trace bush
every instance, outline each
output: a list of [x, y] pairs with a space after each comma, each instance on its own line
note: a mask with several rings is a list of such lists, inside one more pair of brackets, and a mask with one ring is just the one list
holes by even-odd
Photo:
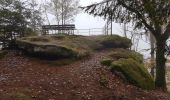
[[38, 31], [34, 32], [31, 28], [27, 28], [25, 31], [27, 32], [23, 35], [27, 37], [30, 36], [37, 36], [38, 35]]
[[116, 35], [111, 35], [113, 36], [100, 36], [98, 39], [98, 41], [102, 44], [104, 48], [130, 48], [132, 44], [130, 39]]
[[142, 64], [139, 63], [133, 59], [120, 59], [117, 61], [113, 62], [109, 68], [110, 68], [113, 73], [115, 70], [122, 73], [125, 77], [130, 83], [135, 85], [143, 89], [148, 89], [146, 90], [154, 89], [154, 81], [151, 76]]

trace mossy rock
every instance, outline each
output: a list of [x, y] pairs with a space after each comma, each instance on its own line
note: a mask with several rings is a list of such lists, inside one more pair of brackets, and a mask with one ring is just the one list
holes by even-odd
[[[109, 67], [112, 72], [117, 72], [121, 73], [120, 76], [121, 77], [124, 79], [124, 78], [130, 83], [141, 88], [149, 90], [152, 89], [154, 89], [154, 81], [151, 76], [147, 70], [144, 66], [143, 61], [143, 55], [140, 54], [140, 53], [128, 50], [129, 49], [114, 49], [107, 58], [103, 59], [101, 62], [101, 64]], [[122, 76], [123, 74], [123, 78]]]
[[82, 36], [68, 35], [55, 35], [53, 36], [44, 36], [26, 37], [22, 38], [17, 40], [16, 42], [19, 48], [23, 50], [30, 55], [37, 56], [43, 58], [79, 58], [85, 57], [90, 55], [91, 51], [97, 49], [99, 44], [96, 42], [87, 38]]
[[[17, 42], [17, 43], [19, 46], [19, 48], [23, 49], [24, 52], [30, 56], [38, 57], [48, 59], [52, 59], [65, 58], [76, 57], [80, 56], [78, 54], [78, 52], [76, 52], [71, 49], [65, 48], [61, 46], [47, 45], [40, 45], [32, 43], [20, 41]], [[81, 56], [83, 56], [82, 54]]]
[[112, 72], [117, 71], [122, 73], [129, 82], [130, 83], [137, 86], [137, 87], [141, 87], [140, 88], [149, 90], [154, 89], [154, 81], [150, 74], [148, 72], [143, 65], [143, 64], [138, 63], [136, 60], [132, 59], [120, 59], [117, 61], [113, 62], [109, 68], [110, 68]]
[[116, 49], [110, 53], [110, 57], [118, 60], [118, 59], [125, 58], [126, 59], [131, 58], [136, 61], [140, 63], [143, 63], [143, 55], [137, 52], [126, 49]]
[[[19, 39], [16, 40], [16, 43], [20, 49], [22, 49], [30, 55], [41, 56], [45, 58], [67, 58], [71, 57], [76, 58], [80, 58], [84, 57], [89, 56], [92, 51], [97, 50], [109, 48], [111, 47], [116, 48], [129, 48], [131, 45], [131, 43], [129, 39], [116, 35], [110, 36], [85, 36], [67, 35], [63, 35], [59, 34], [61, 35], [43, 36], [38, 36], [26, 37]], [[110, 46], [108, 46], [109, 44]], [[107, 44], [108, 42], [108, 45]]]
[[113, 35], [111, 36], [102, 36], [98, 37], [98, 39], [99, 43], [103, 45], [104, 48], [130, 48], [132, 44], [131, 40], [127, 38], [119, 36], [120, 35]]
[[106, 66], [110, 66], [112, 64], [112, 60], [110, 59], [103, 59], [101, 62], [102, 65]]

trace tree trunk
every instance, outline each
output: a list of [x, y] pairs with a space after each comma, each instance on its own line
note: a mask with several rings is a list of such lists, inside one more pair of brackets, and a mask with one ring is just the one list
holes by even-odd
[[150, 74], [151, 74], [154, 79], [155, 77], [155, 67], [153, 65], [151, 68]]
[[123, 25], [124, 37], [128, 38], [127, 37], [127, 30], [126, 23], [123, 23]]
[[155, 68], [155, 39], [153, 35], [151, 33], [150, 35], [150, 42], [151, 46], [150, 44], [151, 48], [151, 72], [150, 72], [153, 77], [154, 79], [155, 77], [155, 70], [154, 72]]
[[164, 91], [167, 91], [166, 83], [165, 72], [165, 63], [166, 61], [164, 53], [165, 55], [165, 47], [166, 41], [163, 41], [166, 39], [162, 39], [160, 36], [160, 39], [157, 39], [157, 43], [155, 44], [157, 44], [156, 53], [156, 77], [155, 84], [156, 88]]

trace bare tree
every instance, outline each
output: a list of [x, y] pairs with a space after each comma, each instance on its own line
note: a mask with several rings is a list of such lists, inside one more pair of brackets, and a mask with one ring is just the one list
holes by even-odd
[[30, 15], [31, 19], [30, 20], [31, 24], [30, 22], [31, 25], [30, 25], [32, 29], [34, 32], [38, 31], [40, 27], [42, 24], [42, 19], [40, 7], [39, 7], [37, 2], [35, 1], [37, 0], [30, 0], [30, 2], [28, 2], [30, 6], [31, 17]]
[[41, 7], [42, 11], [45, 15], [45, 17], [48, 23], [49, 26], [50, 24], [50, 19], [49, 21], [48, 11], [50, 7], [50, 3], [45, 0], [41, 0]]
[[79, 0], [51, 0], [52, 2], [51, 6], [54, 8], [50, 9], [50, 11], [54, 16], [55, 14], [56, 19], [58, 24], [67, 24], [72, 22], [73, 21], [74, 21], [75, 16], [78, 12]]

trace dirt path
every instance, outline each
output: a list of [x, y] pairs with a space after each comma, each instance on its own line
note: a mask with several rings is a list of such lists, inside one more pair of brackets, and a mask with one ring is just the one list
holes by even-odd
[[103, 66], [101, 66], [100, 62], [103, 57], [109, 52], [107, 51], [98, 52], [93, 54], [91, 58], [84, 60], [79, 61], [67, 66], [52, 66], [48, 64], [43, 61], [34, 60], [27, 57], [20, 56], [13, 52], [9, 53], [4, 59], [0, 60], [0, 100], [17, 100], [13, 98], [25, 97], [29, 96], [33, 100], [170, 100], [167, 94], [162, 93], [157, 91], [151, 91], [147, 92], [130, 85], [122, 80], [118, 77], [113, 74]]

